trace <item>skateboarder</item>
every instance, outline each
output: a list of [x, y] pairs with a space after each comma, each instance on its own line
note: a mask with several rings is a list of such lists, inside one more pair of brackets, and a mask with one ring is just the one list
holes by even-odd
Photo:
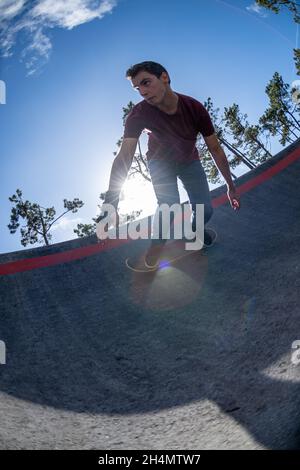
[[[113, 162], [108, 189], [104, 203], [112, 204], [117, 210], [119, 199], [119, 195], [131, 165], [140, 134], [145, 128], [149, 136], [147, 156], [148, 166], [158, 205], [165, 203], [169, 205], [180, 202], [176, 177], [180, 178], [187, 192], [192, 209], [193, 219], [191, 224], [194, 231], [196, 226], [196, 204], [204, 204], [204, 224], [207, 224], [213, 213], [208, 183], [195, 144], [198, 133], [201, 133], [217, 167], [225, 179], [227, 186], [227, 194], [233, 210], [239, 208], [239, 198], [231, 177], [228, 161], [215, 133], [209, 114], [201, 103], [194, 98], [173, 91], [170, 85], [171, 81], [167, 70], [160, 64], [150, 61], [146, 61], [132, 66], [126, 71], [126, 76], [131, 82], [134, 89], [138, 91], [143, 98], [129, 113], [126, 120], [122, 144], [118, 154]], [[162, 238], [153, 239], [145, 258], [145, 266], [152, 269], [157, 265], [160, 251], [166, 240]], [[204, 245], [208, 246], [213, 243], [213, 236], [209, 230], [204, 230]], [[112, 224], [117, 224], [117, 220], [111, 220]], [[105, 215], [101, 214], [98, 223]]]

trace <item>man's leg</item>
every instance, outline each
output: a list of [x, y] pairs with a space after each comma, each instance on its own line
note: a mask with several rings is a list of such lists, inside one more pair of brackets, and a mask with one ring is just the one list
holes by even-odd
[[[174, 164], [159, 160], [151, 160], [148, 164], [150, 174], [152, 182], [158, 205], [158, 209], [163, 203], [171, 206], [176, 203], [180, 203], [180, 199], [177, 182], [176, 168]], [[146, 257], [146, 262], [148, 265], [152, 265], [156, 264], [160, 253], [164, 245], [167, 240], [166, 235], [162, 231], [162, 227], [160, 223], [159, 225], [158, 238], [152, 238], [151, 245]], [[173, 213], [170, 214], [170, 226], [173, 222]]]
[[212, 216], [213, 212], [210, 193], [208, 183], [205, 172], [199, 159], [187, 165], [182, 164], [180, 169], [179, 176], [188, 195], [192, 209], [192, 229], [195, 233], [197, 227], [196, 214], [196, 204], [204, 204], [204, 225], [206, 225]]

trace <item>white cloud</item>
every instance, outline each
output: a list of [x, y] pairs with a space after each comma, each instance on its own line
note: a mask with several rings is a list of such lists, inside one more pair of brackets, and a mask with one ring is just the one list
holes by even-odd
[[36, 19], [52, 24], [69, 29], [97, 18], [101, 19], [105, 13], [110, 13], [115, 5], [115, 1], [107, 0], [100, 2], [81, 0], [40, 0], [31, 12], [31, 16]]
[[69, 231], [74, 229], [72, 228], [76, 228], [77, 224], [82, 223], [83, 223], [83, 219], [78, 217], [78, 218], [69, 219], [65, 218], [62, 218], [60, 221], [53, 225], [51, 231], [55, 232], [60, 231], [60, 232], [64, 231], [63, 232]]
[[75, 217], [70, 219], [66, 217], [63, 217], [56, 223], [51, 227], [50, 232], [52, 236], [52, 242], [56, 243], [77, 238], [77, 236], [73, 230], [77, 228], [77, 224], [84, 223], [91, 223], [79, 217]]
[[1, 4], [0, 5], [0, 15], [1, 21], [10, 19], [14, 17], [21, 12], [24, 6], [25, 2], [25, 0], [2, 0]]
[[0, 7], [0, 52], [3, 57], [10, 57], [13, 53], [13, 49], [17, 39], [18, 34], [22, 31], [27, 39], [28, 44], [23, 50], [21, 54], [21, 58], [24, 62], [29, 75], [35, 73], [49, 58], [52, 47], [50, 39], [47, 35], [47, 29], [57, 27], [71, 29], [84, 23], [97, 19], [102, 19], [106, 14], [111, 13], [113, 9], [117, 4], [117, 0], [13, 0], [2, 0]]
[[38, 28], [40, 29], [35, 30], [31, 39], [31, 43], [23, 50], [21, 56], [21, 60], [25, 62], [25, 66], [27, 70], [27, 75], [32, 75], [40, 69], [42, 65], [46, 63], [49, 58], [52, 47], [50, 39], [43, 33], [42, 28]]
[[247, 7], [246, 8], [249, 12], [258, 14], [259, 16], [264, 17], [264, 18], [268, 16], [264, 8], [260, 6], [255, 3], [254, 3]]

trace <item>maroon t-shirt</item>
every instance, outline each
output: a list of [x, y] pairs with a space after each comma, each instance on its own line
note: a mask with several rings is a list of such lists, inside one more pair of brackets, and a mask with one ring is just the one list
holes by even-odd
[[199, 154], [195, 145], [199, 131], [204, 136], [211, 136], [215, 131], [208, 112], [200, 102], [193, 98], [182, 94], [176, 93], [179, 99], [176, 113], [170, 115], [151, 105], [144, 100], [135, 105], [128, 115], [125, 124], [124, 138], [138, 138], [144, 129], [149, 134], [148, 145], [147, 159], [163, 159], [187, 163], [199, 159]]

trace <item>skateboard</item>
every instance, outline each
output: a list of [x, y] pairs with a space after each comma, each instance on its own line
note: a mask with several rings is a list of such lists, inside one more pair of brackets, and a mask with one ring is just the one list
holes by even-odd
[[205, 229], [209, 232], [213, 240], [212, 244], [208, 246], [204, 245], [200, 250], [185, 250], [185, 244], [189, 240], [173, 240], [165, 245], [162, 250], [159, 260], [158, 265], [154, 267], [148, 268], [145, 264], [144, 255], [137, 259], [127, 258], [125, 261], [126, 267], [135, 272], [143, 273], [154, 272], [169, 267], [174, 264], [178, 261], [193, 254], [198, 253], [204, 249], [209, 248], [213, 246], [217, 238], [217, 233], [211, 228]]

